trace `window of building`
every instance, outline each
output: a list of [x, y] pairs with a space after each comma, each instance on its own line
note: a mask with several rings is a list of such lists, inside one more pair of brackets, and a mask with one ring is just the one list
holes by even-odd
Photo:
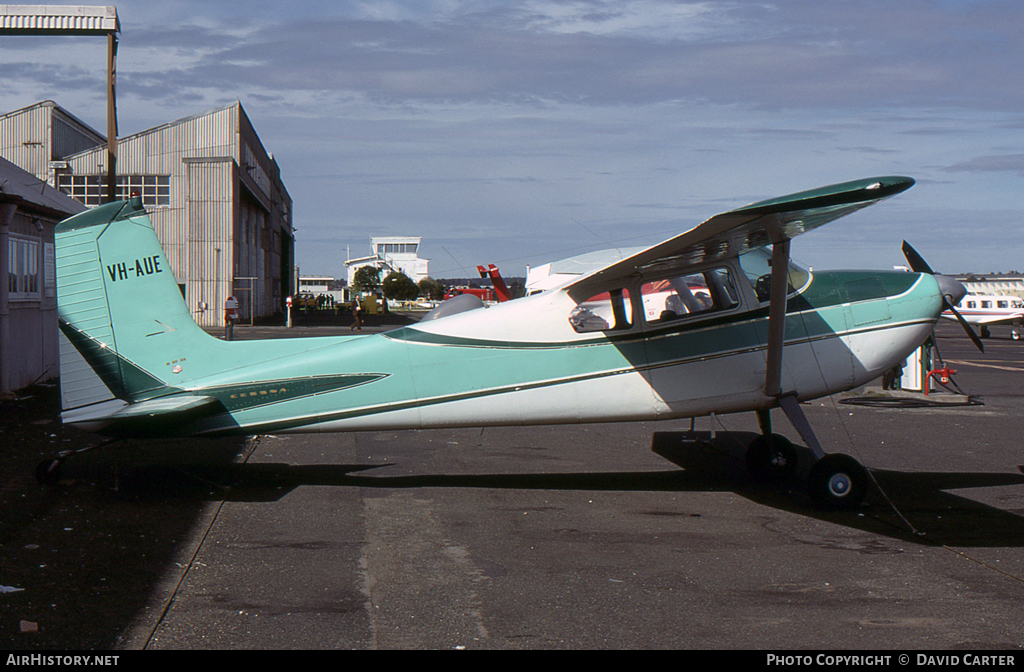
[[[170, 206], [170, 194], [169, 175], [119, 175], [116, 179], [116, 198], [125, 200], [135, 193], [142, 197], [143, 205], [149, 207]], [[58, 189], [87, 206], [95, 206], [103, 203], [106, 195], [106, 175], [71, 175], [63, 174], [58, 176]]]
[[377, 243], [377, 255], [392, 254], [415, 254], [417, 251], [417, 244], [413, 243]]
[[8, 277], [8, 292], [10, 300], [36, 300], [40, 299], [39, 246], [39, 241], [35, 240], [11, 236], [9, 240], [8, 251], [9, 272]]

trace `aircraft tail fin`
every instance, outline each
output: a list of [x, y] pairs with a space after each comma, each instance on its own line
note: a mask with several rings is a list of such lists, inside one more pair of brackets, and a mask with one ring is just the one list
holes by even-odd
[[[221, 342], [202, 331], [193, 321], [140, 198], [103, 205], [63, 221], [56, 227], [56, 264], [59, 319], [62, 405], [66, 412], [101, 405], [112, 408], [181, 392], [176, 383], [186, 359], [210, 360]], [[120, 404], [103, 403], [120, 400]]]
[[495, 295], [499, 302], [503, 302], [511, 300], [511, 293], [504, 280], [500, 275], [499, 270], [494, 264], [488, 264], [486, 267], [478, 264], [477, 268], [481, 278], [485, 278], [490, 277]]

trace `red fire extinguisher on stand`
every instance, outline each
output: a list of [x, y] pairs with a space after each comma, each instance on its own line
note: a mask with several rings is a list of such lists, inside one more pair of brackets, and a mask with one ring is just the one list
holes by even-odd
[[229, 296], [225, 301], [225, 340], [229, 341], [233, 340], [233, 324], [239, 319], [238, 308], [238, 302], [235, 297]]

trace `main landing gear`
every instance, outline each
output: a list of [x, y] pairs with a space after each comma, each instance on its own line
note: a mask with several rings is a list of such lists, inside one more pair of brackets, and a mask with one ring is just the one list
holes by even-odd
[[[824, 454], [795, 397], [787, 396], [779, 398], [779, 404], [816, 458], [807, 475], [807, 486], [810, 497], [819, 507], [836, 510], [853, 510], [861, 504], [867, 491], [869, 478], [867, 470], [854, 458], [843, 454]], [[786, 437], [771, 432], [770, 410], [756, 411], [762, 434], [751, 443], [747, 450], [746, 459], [747, 468], [754, 476], [770, 482], [779, 482], [787, 480], [795, 474], [798, 460], [797, 449]]]

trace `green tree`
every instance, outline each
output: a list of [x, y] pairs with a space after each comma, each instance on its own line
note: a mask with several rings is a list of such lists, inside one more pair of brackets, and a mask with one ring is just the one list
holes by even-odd
[[427, 277], [418, 282], [419, 294], [426, 299], [431, 300], [443, 300], [445, 292], [444, 287], [440, 282], [429, 277]]
[[416, 298], [419, 294], [419, 289], [415, 283], [406, 275], [398, 270], [389, 274], [384, 280], [382, 284], [384, 295], [387, 299], [402, 300], [411, 300]]
[[365, 292], [374, 292], [381, 284], [379, 270], [373, 266], [363, 266], [356, 271], [353, 278], [353, 285], [358, 291]]

